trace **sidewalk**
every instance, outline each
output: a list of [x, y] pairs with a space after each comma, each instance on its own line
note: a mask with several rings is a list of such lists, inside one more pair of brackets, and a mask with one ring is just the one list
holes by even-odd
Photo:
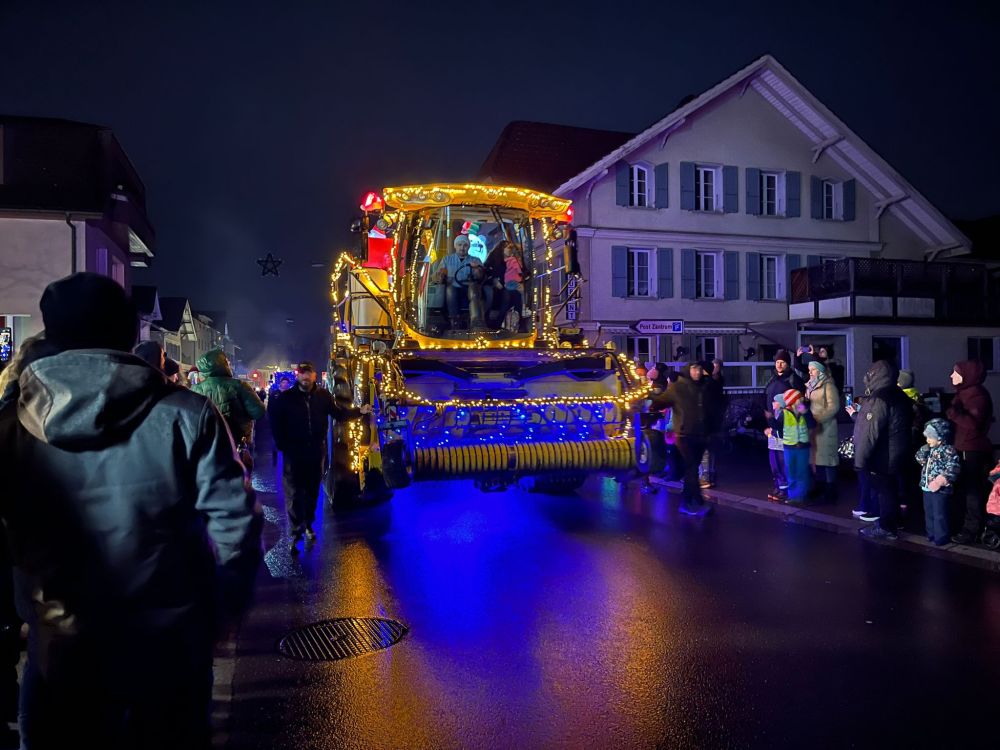
[[[858, 536], [858, 530], [869, 525], [854, 518], [850, 512], [856, 507], [857, 482], [855, 473], [844, 464], [840, 469], [837, 504], [817, 504], [801, 508], [767, 501], [767, 494], [773, 488], [766, 445], [736, 441], [727, 453], [720, 454], [717, 460], [718, 480], [717, 487], [704, 492], [705, 498], [714, 503], [780, 519], [787, 523], [800, 524], [836, 533]], [[902, 522], [898, 542], [877, 542], [1000, 572], [1000, 552], [977, 546], [950, 544], [938, 547], [926, 540], [922, 503], [909, 507]], [[681, 483], [652, 478], [655, 483], [679, 492]]]

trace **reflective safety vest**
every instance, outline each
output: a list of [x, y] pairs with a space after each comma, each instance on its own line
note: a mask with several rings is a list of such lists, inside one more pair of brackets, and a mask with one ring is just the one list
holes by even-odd
[[785, 446], [809, 445], [809, 430], [805, 414], [796, 414], [788, 409], [782, 409], [783, 421], [783, 434], [782, 441]]

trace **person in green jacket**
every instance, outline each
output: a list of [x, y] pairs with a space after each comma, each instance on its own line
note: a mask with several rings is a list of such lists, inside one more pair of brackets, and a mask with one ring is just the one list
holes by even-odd
[[205, 353], [195, 365], [204, 378], [201, 382], [192, 387], [192, 391], [206, 397], [214, 403], [223, 416], [231, 432], [234, 442], [237, 446], [244, 440], [251, 442], [254, 422], [262, 418], [266, 412], [265, 407], [250, 385], [234, 377], [230, 364], [223, 350], [215, 348]]

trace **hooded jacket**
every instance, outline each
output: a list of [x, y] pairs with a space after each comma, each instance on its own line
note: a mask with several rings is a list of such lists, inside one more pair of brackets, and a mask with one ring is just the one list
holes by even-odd
[[920, 482], [921, 489], [925, 492], [932, 492], [930, 482], [938, 476], [943, 475], [949, 483], [936, 491], [945, 494], [951, 494], [953, 484], [957, 481], [960, 471], [960, 459], [952, 443], [952, 429], [950, 423], [946, 420], [938, 418], [929, 421], [927, 425], [937, 434], [940, 441], [939, 445], [932, 447], [928, 444], [923, 445], [916, 453], [916, 460], [922, 467]]
[[658, 410], [668, 407], [672, 408], [671, 419], [673, 430], [678, 436], [706, 438], [715, 431], [717, 423], [722, 421], [719, 415], [724, 406], [713, 388], [709, 387], [710, 376], [703, 376], [697, 382], [690, 378], [690, 367], [697, 363], [692, 363], [682, 369], [676, 382], [670, 385], [664, 392], [653, 398], [651, 409]]
[[913, 418], [912, 402], [897, 385], [898, 369], [888, 361], [879, 361], [874, 363], [864, 377], [864, 385], [869, 395], [860, 404], [854, 427], [854, 457], [856, 469], [867, 470], [880, 475], [891, 475], [899, 471], [911, 450], [911, 429]]
[[0, 487], [0, 510], [7, 529], [17, 579], [18, 611], [38, 637], [38, 659], [43, 672], [71, 641], [132, 643], [144, 634], [171, 634], [184, 639], [212, 639], [221, 603], [236, 609], [246, 606], [260, 556], [260, 514], [220, 414], [208, 400], [167, 383], [163, 375], [132, 354], [108, 350], [71, 350], [35, 361], [20, 375], [20, 399], [0, 410], [0, 463], [5, 480]]
[[963, 377], [963, 382], [956, 386], [956, 395], [946, 413], [947, 418], [954, 424], [956, 429], [955, 448], [960, 452], [972, 451], [983, 452], [992, 452], [992, 444], [989, 437], [989, 430], [994, 418], [993, 405], [990, 394], [983, 385], [986, 374], [983, 363], [973, 360], [956, 363], [955, 370]]
[[221, 349], [213, 349], [202, 356], [196, 364], [198, 371], [204, 376], [204, 380], [192, 387], [192, 391], [208, 398], [215, 404], [225, 419], [235, 442], [239, 443], [241, 439], [250, 437], [254, 422], [265, 415], [265, 406], [250, 385], [234, 377], [225, 354]]

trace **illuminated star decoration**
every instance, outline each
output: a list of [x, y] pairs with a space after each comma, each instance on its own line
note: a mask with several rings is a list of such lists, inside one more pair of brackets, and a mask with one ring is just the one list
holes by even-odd
[[256, 260], [262, 269], [262, 277], [271, 274], [277, 277], [279, 276], [279, 266], [284, 262], [280, 259], [275, 259], [270, 251], [265, 258]]

